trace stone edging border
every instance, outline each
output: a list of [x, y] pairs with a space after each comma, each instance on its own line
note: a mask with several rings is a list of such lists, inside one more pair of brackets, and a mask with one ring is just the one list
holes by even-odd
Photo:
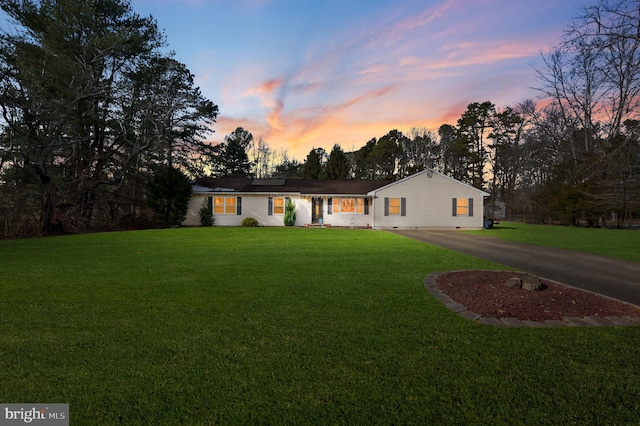
[[438, 276], [453, 272], [462, 272], [460, 271], [444, 271], [430, 274], [424, 280], [424, 284], [427, 290], [450, 310], [464, 318], [483, 325], [517, 327], [536, 327], [540, 328], [549, 327], [582, 326], [640, 326], [640, 318], [626, 317], [608, 317], [604, 318], [595, 316], [591, 316], [582, 318], [574, 317], [567, 317], [560, 320], [546, 320], [542, 322], [523, 320], [511, 317], [494, 318], [484, 317], [474, 312], [470, 311], [463, 305], [452, 299], [438, 288], [436, 281]]

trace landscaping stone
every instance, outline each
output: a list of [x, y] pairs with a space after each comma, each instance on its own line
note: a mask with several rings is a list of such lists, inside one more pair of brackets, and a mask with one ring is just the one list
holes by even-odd
[[500, 318], [500, 321], [506, 325], [512, 327], [524, 327], [528, 325], [523, 321], [516, 318], [508, 317], [502, 317], [504, 318]]
[[555, 327], [563, 327], [571, 325], [568, 322], [559, 320], [545, 320], [544, 323], [545, 324], [548, 326]]
[[600, 317], [594, 316], [591, 316], [583, 318], [584, 320], [592, 325], [599, 326], [610, 326], [614, 324], [610, 321], [606, 319]]
[[433, 296], [434, 296], [441, 300], [451, 300], [445, 293], [438, 289], [430, 289], [431, 292]]
[[565, 317], [567, 318], [563, 318], [571, 325], [578, 326], [582, 326], [593, 325], [581, 318], [573, 317]]
[[549, 326], [548, 325], [541, 322], [536, 321], [525, 320], [523, 321], [527, 326], [531, 327], [542, 328]]
[[640, 317], [625, 317], [622, 319], [635, 323], [636, 325], [640, 325]]
[[488, 317], [483, 317], [478, 319], [478, 323], [485, 325], [498, 326], [502, 326], [506, 325], [496, 318]]
[[522, 280], [519, 278], [509, 278], [505, 283], [505, 285], [509, 288], [522, 288]]
[[470, 320], [475, 321], [481, 318], [481, 315], [477, 314], [477, 313], [466, 310], [458, 313], [461, 316], [465, 318]]
[[542, 290], [543, 285], [541, 281], [538, 277], [528, 274], [520, 274], [520, 278], [522, 282], [522, 288], [526, 290], [533, 291], [538, 291]]
[[462, 312], [467, 310], [467, 308], [461, 304], [451, 300], [452, 301], [443, 301], [444, 304], [447, 308], [456, 313]]
[[609, 317], [608, 317], [606, 319], [612, 323], [613, 325], [622, 326], [640, 326], [640, 322], [636, 322], [632, 320], [632, 318]]

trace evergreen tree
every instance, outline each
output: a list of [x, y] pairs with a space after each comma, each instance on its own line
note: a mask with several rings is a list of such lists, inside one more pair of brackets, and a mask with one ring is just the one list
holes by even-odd
[[253, 135], [242, 127], [238, 127], [232, 133], [225, 137], [225, 142], [218, 146], [218, 154], [215, 160], [214, 165], [216, 170], [216, 174], [220, 176], [244, 178], [253, 176], [252, 171], [252, 164], [249, 160], [247, 151], [253, 140]]
[[148, 185], [147, 203], [157, 216], [164, 226], [176, 226], [181, 224], [185, 219], [188, 209], [188, 205], [192, 191], [192, 184], [190, 179], [181, 171], [171, 166], [161, 166], [156, 168], [153, 176]]
[[377, 143], [377, 138], [373, 138], [355, 153], [355, 161], [354, 174], [356, 179], [374, 179], [376, 172], [375, 173], [376, 165], [370, 155]]
[[[186, 170], [197, 170], [195, 163], [207, 155], [209, 147], [201, 141], [217, 115], [217, 106], [202, 97], [185, 66], [163, 52], [166, 42], [153, 17], [141, 17], [134, 13], [128, 0], [79, 1], [75, 0], [0, 0], [0, 7], [16, 25], [0, 28], [0, 103], [5, 128], [11, 138], [0, 138], [0, 152], [10, 152], [11, 166], [23, 178], [10, 182], [26, 193], [38, 192], [39, 208], [14, 217], [37, 217], [44, 232], [63, 230], [79, 231], [96, 226], [112, 225], [127, 216], [144, 215], [142, 190], [152, 168], [159, 164], [179, 164]], [[0, 182], [7, 182], [6, 176], [0, 176]]]
[[350, 168], [349, 159], [339, 145], [335, 144], [330, 154], [325, 167], [324, 177], [327, 179], [345, 179], [348, 177]]
[[302, 167], [303, 174], [303, 178], [308, 179], [319, 179], [323, 176], [324, 166], [323, 164], [325, 155], [325, 150], [322, 148], [313, 148], [307, 156], [305, 161]]
[[369, 159], [371, 163], [375, 164], [375, 171], [374, 178], [378, 179], [395, 180], [396, 174], [402, 154], [401, 142], [403, 137], [402, 133], [397, 130], [393, 130], [379, 139], [369, 154]]
[[479, 189], [485, 188], [485, 167], [488, 157], [488, 152], [486, 144], [486, 135], [492, 124], [491, 118], [495, 113], [495, 105], [488, 101], [481, 103], [475, 102], [468, 105], [467, 109], [458, 121], [457, 130], [458, 143], [462, 146], [466, 146], [467, 164], [467, 178], [462, 180]]
[[294, 226], [296, 221], [296, 211], [295, 204], [289, 197], [285, 205], [284, 224], [287, 226]]
[[280, 163], [275, 166], [275, 171], [273, 175], [274, 178], [298, 178], [298, 179], [302, 177], [302, 166], [296, 159], [290, 160], [286, 158]]

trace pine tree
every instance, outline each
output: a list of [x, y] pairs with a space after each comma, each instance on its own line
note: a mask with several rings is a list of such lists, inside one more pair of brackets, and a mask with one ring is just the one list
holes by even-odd
[[148, 185], [147, 203], [157, 216], [164, 226], [179, 226], [184, 220], [188, 210], [188, 204], [191, 196], [192, 188], [191, 180], [181, 171], [171, 166], [163, 166], [157, 168], [153, 176]]

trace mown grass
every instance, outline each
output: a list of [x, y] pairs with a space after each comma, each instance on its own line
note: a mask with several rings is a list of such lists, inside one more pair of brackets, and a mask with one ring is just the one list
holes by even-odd
[[497, 267], [496, 265], [381, 231], [325, 229], [205, 228], [98, 234], [0, 242], [0, 402], [70, 403], [72, 424], [508, 424], [637, 424], [640, 418], [640, 327], [519, 329], [478, 326], [450, 312], [424, 290], [423, 277], [433, 271]]
[[640, 262], [640, 231], [624, 229], [588, 228], [561, 226], [539, 225], [524, 224], [516, 222], [502, 222], [490, 230], [478, 231], [469, 231], [470, 233], [495, 236], [503, 239], [520, 242], [598, 254], [636, 262]]

